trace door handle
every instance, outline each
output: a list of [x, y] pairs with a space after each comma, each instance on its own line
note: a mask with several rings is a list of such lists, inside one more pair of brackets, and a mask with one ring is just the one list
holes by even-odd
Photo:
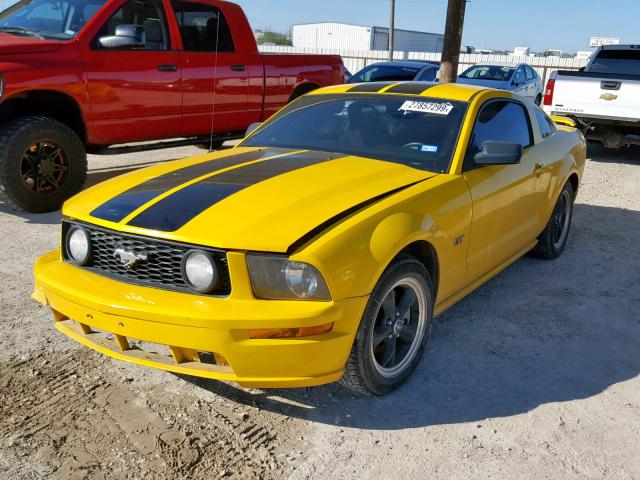
[[540, 163], [536, 163], [534, 167], [534, 173], [537, 175], [539, 175], [543, 173], [546, 169], [546, 165]]
[[246, 66], [241, 64], [237, 64], [235, 65], [231, 65], [231, 67], [230, 67], [232, 71], [244, 71], [246, 70]]
[[157, 66], [157, 70], [161, 72], [176, 72], [177, 70], [177, 65], [171, 64], [162, 64]]

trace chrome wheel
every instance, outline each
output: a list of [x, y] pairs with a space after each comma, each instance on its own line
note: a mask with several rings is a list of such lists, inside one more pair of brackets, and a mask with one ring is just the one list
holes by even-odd
[[427, 324], [427, 315], [428, 301], [421, 283], [415, 278], [407, 276], [397, 281], [387, 292], [376, 313], [374, 326], [370, 342], [370, 352], [374, 366], [378, 373], [384, 377], [389, 378], [399, 375], [410, 365], [420, 348]]
[[568, 233], [571, 216], [572, 203], [569, 190], [564, 189], [560, 197], [556, 209], [554, 212], [552, 220], [552, 241], [555, 248], [560, 248], [566, 239]]

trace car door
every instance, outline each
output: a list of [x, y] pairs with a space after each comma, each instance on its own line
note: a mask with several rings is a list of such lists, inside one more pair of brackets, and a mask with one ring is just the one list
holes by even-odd
[[[180, 1], [171, 2], [180, 32], [183, 47], [180, 53], [180, 65], [182, 74], [183, 96], [183, 136], [207, 135], [212, 132], [243, 132], [249, 124], [259, 121], [262, 111], [262, 97], [256, 98], [249, 102], [250, 79], [258, 78], [263, 83], [263, 73], [258, 53], [245, 51], [245, 47], [240, 40], [235, 38], [221, 8], [207, 3]], [[259, 71], [255, 70], [259, 64]]]
[[[126, 0], [112, 5], [112, 11], [107, 20], [98, 25], [92, 35], [86, 36], [86, 43], [81, 46], [82, 58], [85, 67], [88, 92], [91, 99], [92, 122], [97, 143], [110, 144], [181, 136], [181, 123], [182, 93], [178, 65], [178, 53], [173, 51], [164, 7], [161, 0]], [[144, 49], [119, 48], [105, 48], [100, 45], [99, 38], [115, 34], [116, 26], [132, 24], [144, 27], [146, 42]]]
[[[473, 204], [472, 228], [468, 251], [469, 280], [473, 281], [529, 246], [538, 234], [541, 197], [536, 171], [536, 161], [540, 154], [534, 140], [529, 113], [520, 101], [506, 99], [487, 101], [482, 107], [475, 121], [473, 132], [467, 150], [463, 170], [463, 175], [469, 187]], [[514, 165], [476, 165], [473, 159], [474, 155], [481, 150], [484, 142], [489, 140], [520, 143], [523, 147], [522, 161]]]

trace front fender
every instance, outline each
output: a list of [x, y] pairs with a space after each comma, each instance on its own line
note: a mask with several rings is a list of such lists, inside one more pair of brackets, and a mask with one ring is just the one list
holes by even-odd
[[466, 243], [457, 246], [454, 239], [461, 237], [468, 239], [470, 233], [471, 207], [470, 196], [464, 180], [458, 176], [440, 176], [417, 184], [346, 218], [322, 233], [292, 255], [292, 259], [311, 263], [321, 271], [335, 300], [370, 294], [384, 271], [397, 255], [408, 246], [417, 241], [429, 243], [433, 248], [439, 261], [440, 277], [438, 295], [446, 295], [459, 287], [466, 273]]

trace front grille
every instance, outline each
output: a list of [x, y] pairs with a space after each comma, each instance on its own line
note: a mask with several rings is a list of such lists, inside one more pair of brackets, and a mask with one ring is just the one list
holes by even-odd
[[[182, 258], [186, 252], [195, 248], [206, 251], [214, 257], [221, 279], [216, 289], [206, 295], [224, 296], [230, 294], [230, 284], [228, 266], [225, 252], [218, 250], [154, 239], [141, 236], [126, 234], [90, 225], [77, 223], [89, 233], [91, 240], [91, 257], [88, 263], [80, 267], [108, 277], [129, 283], [155, 287], [159, 288], [195, 293], [184, 281], [181, 270]], [[114, 250], [119, 247], [140, 254], [146, 255], [147, 259], [129, 268], [123, 265], [119, 258], [114, 256]], [[69, 229], [75, 224], [68, 222], [63, 222], [63, 256], [67, 261], [66, 244], [66, 235]]]

